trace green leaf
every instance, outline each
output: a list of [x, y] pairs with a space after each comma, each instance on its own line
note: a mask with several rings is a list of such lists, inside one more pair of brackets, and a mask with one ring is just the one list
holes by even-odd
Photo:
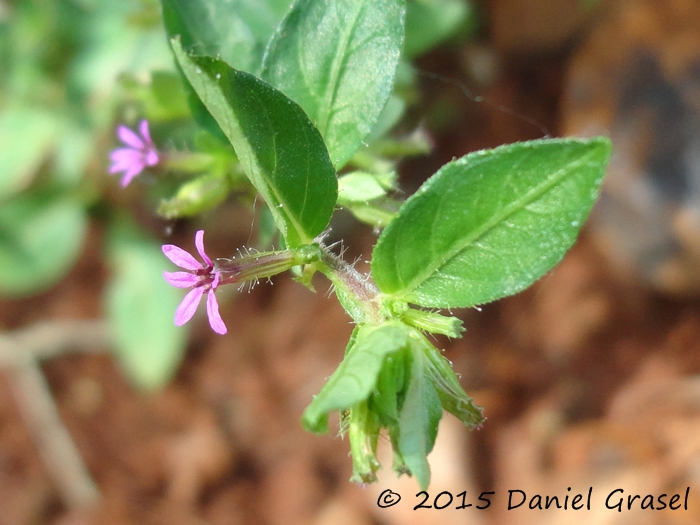
[[259, 72], [265, 47], [292, 0], [162, 0], [164, 21], [170, 38], [180, 35], [183, 48], [192, 53], [220, 58], [232, 67], [252, 73]]
[[[207, 55], [220, 58], [232, 67], [258, 75], [262, 65], [262, 58], [265, 46], [289, 7], [291, 0], [162, 0], [164, 21], [170, 39], [179, 36], [185, 50], [198, 55]], [[215, 136], [225, 141], [220, 129], [186, 81], [185, 90], [192, 113], [197, 122]]]
[[463, 0], [415, 0], [407, 3], [406, 26], [406, 42], [404, 50], [405, 57], [411, 58], [428, 50], [456, 33], [469, 22], [474, 26], [475, 13], [471, 2]]
[[248, 26], [238, 15], [238, 2], [219, 0], [200, 1], [194, 0], [162, 0], [164, 22], [170, 37], [180, 36], [183, 47], [189, 52], [204, 55], [219, 57], [231, 66], [243, 70], [250, 71], [254, 64], [256, 40]]
[[347, 203], [354, 202], [365, 203], [372, 200], [384, 197], [391, 186], [391, 178], [392, 174], [382, 175], [376, 175], [364, 172], [354, 172], [341, 176], [338, 180], [339, 193], [338, 198], [339, 203]]
[[[89, 17], [79, 24], [76, 32], [79, 36], [81, 46], [68, 70], [71, 92], [89, 94], [85, 102], [90, 109], [91, 121], [108, 123], [114, 117], [114, 84], [121, 74], [130, 74], [140, 78], [147, 78], [152, 71], [172, 69], [172, 60], [160, 21], [157, 9], [153, 9], [154, 18], [150, 22], [139, 18], [146, 15], [143, 2], [93, 2], [88, 9], [75, 7], [78, 12], [89, 12]], [[69, 48], [62, 55], [70, 56]], [[71, 17], [71, 23], [75, 24], [75, 17]]]
[[208, 133], [215, 138], [225, 144], [228, 142], [228, 138], [221, 128], [216, 120], [210, 113], [206, 106], [202, 102], [199, 96], [184, 76], [182, 83], [189, 108], [195, 122]]
[[108, 255], [114, 272], [107, 286], [106, 299], [106, 311], [113, 335], [116, 354], [129, 378], [137, 386], [146, 390], [156, 390], [164, 386], [172, 376], [183, 358], [186, 341], [186, 331], [174, 325], [173, 313], [182, 299], [182, 292], [166, 283], [163, 277], [163, 269], [167, 262], [159, 244], [145, 237], [131, 224], [119, 221], [110, 231], [108, 239]]
[[372, 410], [377, 413], [383, 426], [390, 427], [398, 422], [400, 409], [407, 385], [406, 380], [406, 370], [411, 357], [407, 349], [403, 349], [386, 357], [376, 382], [375, 392], [370, 397]]
[[473, 401], [463, 390], [448, 360], [421, 334], [413, 331], [413, 337], [420, 339], [425, 357], [425, 372], [432, 382], [436, 390], [443, 409], [457, 417], [464, 424], [473, 429], [481, 425], [485, 419], [482, 408], [476, 405]]
[[398, 445], [401, 457], [418, 481], [422, 491], [428, 488], [430, 481], [430, 469], [427, 458], [434, 445], [439, 423], [442, 416], [442, 409], [438, 395], [430, 378], [424, 371], [427, 359], [420, 345], [412, 344], [411, 349], [412, 356], [410, 379], [399, 418], [398, 427]]
[[374, 126], [391, 93], [396, 68], [403, 43], [405, 6], [403, 0], [299, 0], [294, 5], [272, 38], [264, 59], [263, 78], [300, 104], [323, 135], [334, 165], [338, 170], [355, 153]]
[[82, 204], [73, 198], [58, 195], [54, 193], [33, 193], [18, 196], [3, 203], [0, 207], [0, 294], [12, 296], [26, 295], [42, 291], [62, 278], [78, 258], [87, 231], [87, 219]]
[[190, 108], [188, 107], [187, 94], [180, 75], [173, 72], [162, 72], [156, 71], [151, 74], [151, 82], [143, 96], [144, 112], [150, 120], [157, 121], [175, 120], [188, 118], [190, 115]]
[[53, 115], [48, 112], [29, 108], [16, 107], [7, 109], [0, 114], [0, 194], [0, 201], [20, 191], [30, 184], [32, 179], [54, 145], [58, 134], [58, 124]]
[[239, 16], [248, 24], [250, 30], [257, 40], [266, 46], [274, 32], [277, 28], [292, 4], [294, 0], [237, 0]]
[[326, 228], [334, 209], [337, 197], [337, 179], [321, 136], [300, 107], [281, 93], [250, 74], [230, 68], [224, 62], [207, 57], [192, 57], [185, 53], [177, 38], [170, 41], [180, 67], [204, 104], [215, 119], [232, 144], [247, 176], [266, 201], [289, 249], [309, 243]]
[[377, 229], [383, 228], [391, 222], [395, 218], [395, 213], [384, 208], [382, 206], [370, 204], [368, 205], [356, 203], [343, 204], [348, 207], [348, 208], [359, 221], [366, 223]]
[[604, 138], [587, 139], [555, 139], [518, 143], [469, 154], [444, 166], [404, 203], [397, 216], [383, 232], [375, 247], [372, 259], [372, 273], [379, 290], [400, 300], [430, 307], [465, 307], [487, 302], [522, 291], [553, 267], [573, 244], [597, 196], [611, 148], [610, 140]]
[[400, 121], [404, 114], [406, 109], [406, 100], [393, 93], [389, 97], [372, 130], [364, 141], [370, 143], [381, 138], [386, 134]]
[[83, 126], [74, 120], [65, 119], [56, 144], [51, 173], [56, 184], [64, 187], [77, 187], [87, 172], [89, 163], [94, 159], [94, 154], [97, 149], [98, 137], [93, 128]]
[[386, 357], [406, 346], [408, 342], [407, 330], [405, 326], [398, 323], [386, 323], [378, 326], [360, 325], [351, 340], [344, 359], [318, 394], [304, 412], [302, 422], [307, 430], [317, 433], [327, 432], [327, 414], [332, 411], [349, 408], [367, 399], [374, 389], [379, 374]]

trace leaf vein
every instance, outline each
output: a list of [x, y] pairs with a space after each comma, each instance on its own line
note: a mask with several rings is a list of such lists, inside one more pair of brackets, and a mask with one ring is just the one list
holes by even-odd
[[582, 166], [588, 166], [595, 163], [589, 161], [589, 157], [593, 156], [596, 152], [590, 152], [583, 157], [568, 163], [565, 167], [556, 171], [539, 184], [526, 193], [521, 198], [516, 199], [493, 216], [470, 234], [463, 237], [453, 244], [452, 249], [447, 251], [446, 255], [439, 260], [433, 259], [436, 263], [427, 265], [425, 269], [405, 285], [400, 295], [403, 298], [410, 297], [413, 291], [440, 269], [478, 240], [483, 237], [508, 218], [551, 190], [570, 172]]

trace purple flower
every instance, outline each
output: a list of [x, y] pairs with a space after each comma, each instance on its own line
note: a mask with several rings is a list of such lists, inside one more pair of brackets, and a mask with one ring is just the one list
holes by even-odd
[[220, 282], [221, 274], [215, 270], [212, 260], [205, 254], [203, 241], [204, 231], [198, 230], [195, 236], [195, 244], [198, 252], [205, 263], [198, 262], [191, 254], [180, 248], [170, 244], [162, 246], [163, 253], [176, 265], [188, 271], [184, 272], [164, 272], [164, 278], [171, 285], [180, 288], [193, 288], [185, 297], [177, 309], [175, 315], [175, 326], [181, 326], [192, 318], [204, 294], [207, 293], [207, 314], [211, 328], [217, 333], [226, 335], [227, 329], [219, 313], [219, 307], [214, 293]]
[[121, 186], [125, 187], [138, 175], [147, 167], [154, 166], [159, 162], [159, 156], [150, 136], [148, 124], [147, 120], [142, 120], [139, 126], [139, 132], [141, 136], [125, 126], [121, 125], [117, 128], [117, 134], [119, 138], [127, 147], [120, 148], [113, 151], [110, 156], [111, 162], [109, 173], [112, 174], [120, 172], [124, 173], [121, 182]]

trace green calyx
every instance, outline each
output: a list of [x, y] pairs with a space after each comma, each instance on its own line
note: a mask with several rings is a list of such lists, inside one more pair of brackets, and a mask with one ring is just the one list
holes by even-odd
[[388, 309], [393, 317], [396, 317], [406, 324], [419, 329], [424, 332], [445, 335], [451, 338], [460, 338], [465, 329], [461, 320], [455, 317], [442, 315], [438, 313], [412, 308], [404, 302], [391, 300], [388, 304]]
[[181, 185], [175, 195], [171, 198], [162, 200], [158, 207], [158, 214], [167, 219], [173, 219], [183, 217], [191, 217], [213, 208], [223, 202], [229, 194], [230, 185], [228, 179], [224, 174], [211, 173], [202, 175]]
[[377, 481], [376, 472], [381, 466], [376, 456], [376, 450], [381, 427], [377, 415], [372, 411], [367, 402], [362, 402], [351, 409], [348, 414], [349, 426], [348, 430], [353, 466], [353, 474], [350, 480], [359, 484], [371, 483]]
[[254, 281], [271, 277], [289, 270], [295, 267], [311, 264], [320, 260], [322, 253], [320, 247], [316, 245], [302, 245], [297, 248], [285, 250], [260, 252], [251, 250], [239, 256], [228, 259], [217, 259], [215, 263], [215, 271], [221, 273], [222, 279], [220, 284], [241, 283], [248, 281]]
[[427, 488], [430, 478], [430, 469], [426, 459], [434, 444], [438, 424], [444, 410], [450, 412], [471, 428], [479, 426], [483, 420], [482, 412], [462, 389], [449, 363], [419, 330], [397, 320], [390, 320], [378, 325], [362, 324], [356, 327], [341, 364], [306, 410], [301, 421], [308, 430], [318, 433], [328, 432], [328, 413], [335, 410], [348, 411], [349, 437], [354, 469], [352, 480], [362, 483], [373, 481], [379, 465], [375, 456], [377, 439], [381, 428], [387, 429], [395, 452], [394, 469], [398, 474], [409, 472], [415, 476], [422, 488]]

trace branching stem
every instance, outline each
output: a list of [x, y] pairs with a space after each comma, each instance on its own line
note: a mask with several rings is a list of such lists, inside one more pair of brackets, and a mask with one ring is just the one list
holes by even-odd
[[49, 386], [40, 368], [40, 361], [71, 351], [92, 352], [103, 352], [108, 346], [108, 333], [105, 323], [98, 321], [48, 321], [8, 334], [0, 334], [0, 366], [4, 367], [11, 382], [19, 411], [36, 445], [50, 476], [68, 508], [89, 508], [97, 505], [102, 497], [67, 429], [61, 420]]

